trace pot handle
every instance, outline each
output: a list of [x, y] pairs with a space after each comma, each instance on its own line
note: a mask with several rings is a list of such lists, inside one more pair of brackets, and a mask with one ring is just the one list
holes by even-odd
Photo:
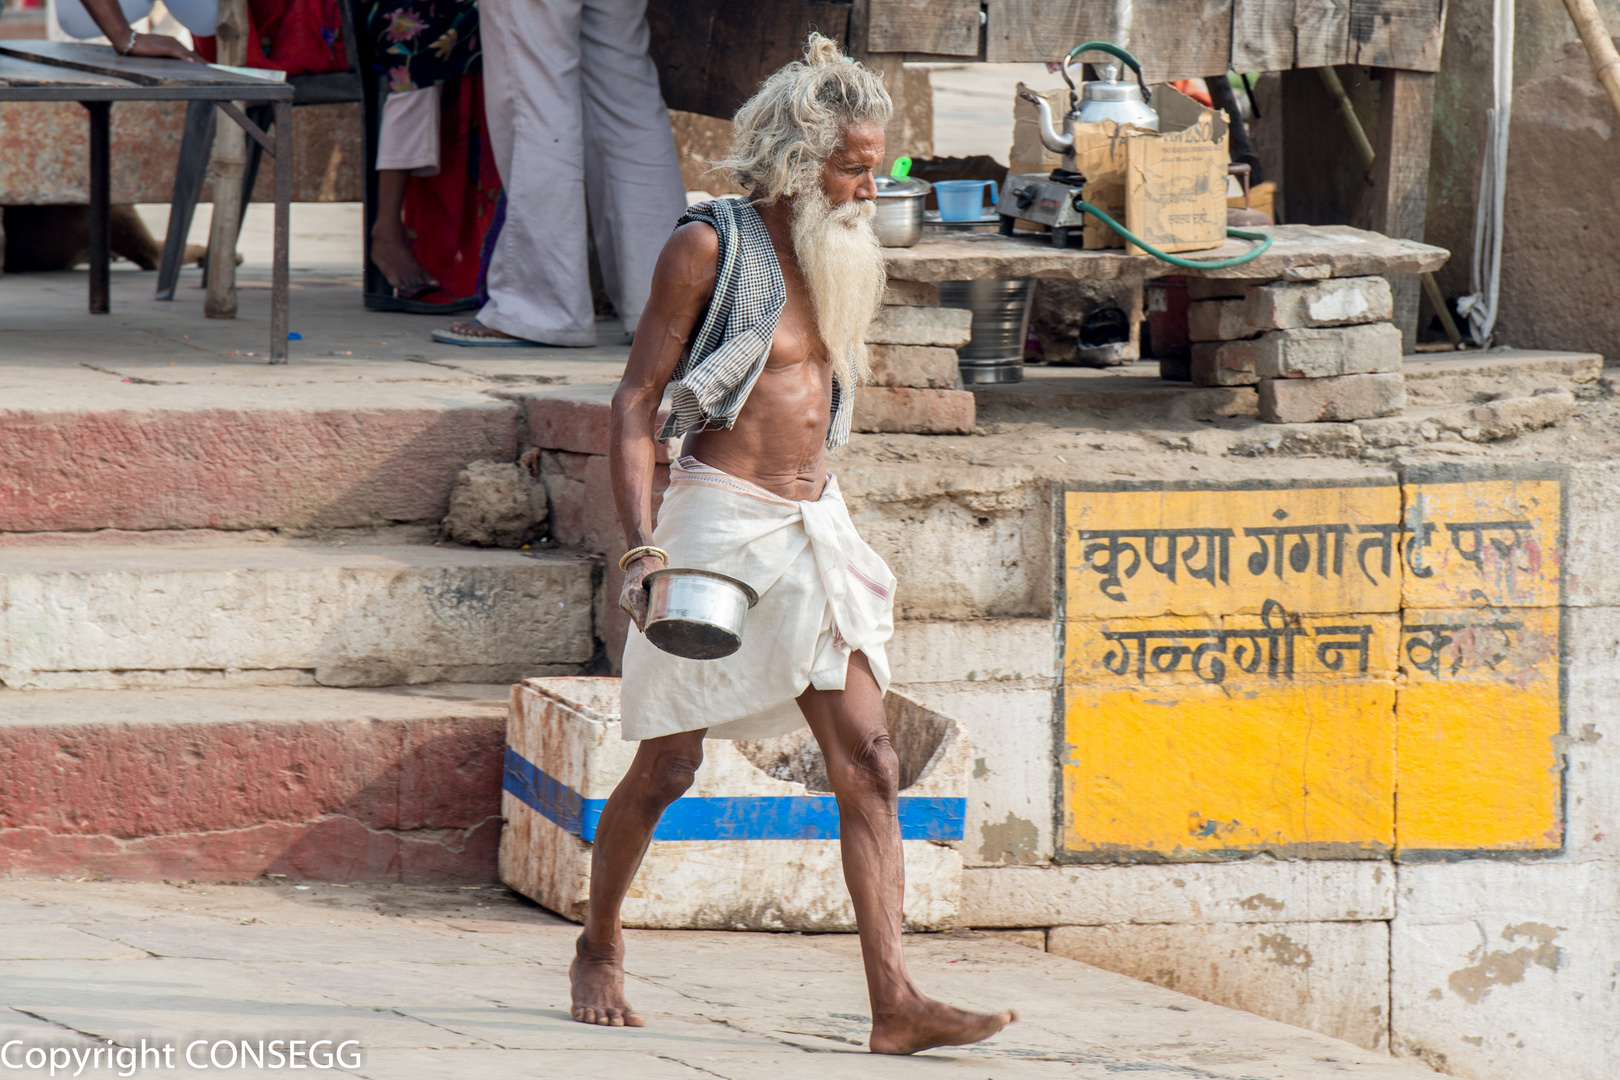
[[1100, 51], [1111, 55], [1125, 63], [1136, 75], [1143, 98], [1144, 103], [1151, 103], [1151, 94], [1144, 81], [1140, 64], [1134, 56], [1120, 47], [1109, 42], [1099, 41], [1089, 41], [1078, 45], [1069, 51], [1063, 61], [1063, 76], [1069, 83], [1071, 88], [1075, 85], [1068, 75], [1068, 68], [1077, 56], [1089, 51]]

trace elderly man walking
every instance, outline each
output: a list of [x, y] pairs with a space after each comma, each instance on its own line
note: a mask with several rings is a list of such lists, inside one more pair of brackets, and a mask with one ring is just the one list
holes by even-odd
[[489, 298], [475, 318], [432, 333], [435, 341], [470, 346], [594, 346], [596, 338], [586, 230], [588, 211], [605, 287], [628, 332], [634, 332], [645, 305], [661, 237], [686, 200], [670, 122], [649, 50], [646, 0], [479, 0], [486, 118], [505, 197], [503, 223], [489, 256], [486, 286]]
[[[884, 263], [871, 223], [890, 101], [877, 74], [844, 59], [834, 42], [812, 33], [805, 58], [776, 72], [735, 117], [735, 142], [726, 166], [752, 199], [715, 201], [689, 209], [659, 255], [649, 302], [612, 410], [611, 469], [617, 507], [629, 547], [621, 603], [640, 629], [647, 614], [646, 575], [668, 564], [717, 571], [747, 582], [759, 595], [737, 652], [721, 660], [688, 660], [660, 652], [635, 631], [626, 645], [621, 705], [623, 735], [640, 743], [633, 764], [603, 809], [595, 841], [588, 913], [571, 971], [574, 1018], [586, 1023], [639, 1026], [644, 1023], [624, 998], [620, 906], [663, 811], [690, 786], [703, 756], [703, 739], [761, 739], [809, 725], [823, 752], [840, 815], [843, 864], [857, 919], [873, 1017], [870, 1048], [889, 1055], [975, 1042], [1000, 1031], [1015, 1015], [969, 1013], [926, 998], [910, 979], [902, 953], [903, 856], [897, 810], [898, 762], [887, 732], [882, 699], [890, 677], [884, 646], [892, 633], [893, 574], [856, 533], [825, 456], [849, 439], [853, 392], [867, 369], [864, 331], [883, 297]], [[656, 438], [685, 437], [655, 524], [651, 504]], [[660, 431], [655, 418], [667, 388], [673, 411]]]

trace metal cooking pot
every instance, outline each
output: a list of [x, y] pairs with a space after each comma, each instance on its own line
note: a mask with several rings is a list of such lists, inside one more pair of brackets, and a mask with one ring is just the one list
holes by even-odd
[[649, 641], [663, 651], [688, 659], [716, 659], [730, 655], [740, 647], [746, 612], [758, 602], [758, 594], [746, 584], [723, 574], [698, 569], [666, 568], [649, 573], [644, 583], [649, 593], [649, 610], [644, 632]]
[[924, 205], [931, 188], [928, 182], [920, 179], [880, 176], [875, 178], [877, 190], [875, 228], [880, 244], [885, 247], [909, 247], [916, 243], [922, 233]]

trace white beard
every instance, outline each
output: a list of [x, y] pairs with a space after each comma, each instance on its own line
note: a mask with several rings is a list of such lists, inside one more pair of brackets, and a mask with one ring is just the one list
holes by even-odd
[[793, 245], [798, 264], [808, 286], [818, 329], [834, 369], [846, 392], [867, 379], [870, 361], [863, 335], [881, 305], [886, 281], [883, 253], [873, 226], [877, 207], [873, 201], [853, 201], [834, 208], [817, 182], [801, 191], [794, 202], [791, 227]]

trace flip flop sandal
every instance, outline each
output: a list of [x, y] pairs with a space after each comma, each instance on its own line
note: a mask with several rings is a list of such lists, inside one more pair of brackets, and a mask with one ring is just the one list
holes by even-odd
[[452, 329], [437, 329], [431, 332], [432, 340], [442, 343], [473, 347], [544, 347], [542, 343], [514, 337], [493, 337], [460, 333]]

